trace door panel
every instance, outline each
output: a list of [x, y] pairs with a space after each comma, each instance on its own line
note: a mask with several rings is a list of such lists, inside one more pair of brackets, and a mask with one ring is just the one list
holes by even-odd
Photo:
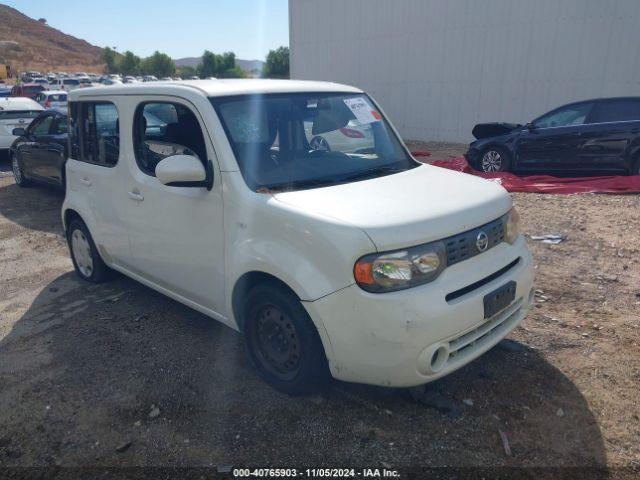
[[617, 123], [595, 124], [587, 127], [583, 135], [583, 140], [578, 150], [578, 161], [580, 168], [586, 171], [594, 171], [613, 172], [626, 171], [630, 166], [629, 152], [632, 142], [640, 133], [640, 122], [619, 122]]
[[[142, 105], [136, 111], [134, 131], [136, 132], [135, 144], [127, 160], [131, 175], [126, 183], [128, 203], [127, 213], [131, 246], [135, 272], [154, 283], [218, 313], [224, 312], [224, 241], [222, 189], [218, 175], [214, 175], [214, 185], [210, 192], [205, 187], [175, 187], [161, 184], [154, 175], [153, 153], [149, 147], [159, 143], [156, 127], [142, 113], [148, 113]], [[180, 112], [159, 109], [155, 110], [166, 124], [160, 131], [166, 133], [166, 146], [180, 145], [198, 153], [198, 158], [206, 157], [216, 165], [215, 154], [200, 116], [194, 107], [181, 100], [154, 99], [150, 97], [143, 102], [150, 106], [149, 111], [159, 103], [177, 104], [191, 113], [191, 121], [182, 121]], [[137, 162], [133, 151], [145, 151], [149, 152], [151, 163], [139, 159], [141, 163]], [[199, 142], [193, 140], [198, 128], [203, 134]], [[147, 141], [147, 129], [153, 138], [152, 142]]]
[[517, 143], [517, 165], [519, 169], [528, 170], [542, 170], [557, 171], [576, 169], [578, 148], [582, 140], [582, 126], [576, 127], [562, 127], [526, 130], [521, 133]]

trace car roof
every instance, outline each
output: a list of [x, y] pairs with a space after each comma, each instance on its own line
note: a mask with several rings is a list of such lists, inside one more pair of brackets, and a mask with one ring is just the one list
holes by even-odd
[[67, 95], [68, 93], [67, 91], [61, 90], [45, 90], [39, 93], [49, 95], [57, 94], [56, 95], [62, 94]]
[[187, 91], [196, 91], [205, 96], [230, 96], [263, 93], [330, 92], [342, 92], [363, 93], [360, 89], [350, 86], [330, 82], [287, 80], [257, 79], [220, 79], [216, 80], [195, 80], [164, 82], [160, 81], [137, 84], [127, 84], [112, 86], [108, 88], [101, 87], [91, 88], [86, 88], [69, 92], [69, 96], [72, 102], [80, 98], [99, 95], [104, 96], [140, 94], [163, 94], [172, 93], [176, 94]]
[[2, 97], [0, 100], [0, 110], [43, 110], [43, 108], [40, 104], [29, 98], [21, 97]]

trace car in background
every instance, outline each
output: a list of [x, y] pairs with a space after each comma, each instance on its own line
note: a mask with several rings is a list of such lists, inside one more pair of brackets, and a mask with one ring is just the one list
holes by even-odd
[[89, 77], [87, 76], [89, 75], [85, 72], [75, 72], [74, 76], [77, 78]]
[[23, 83], [18, 85], [14, 85], [11, 91], [11, 97], [22, 97], [34, 99], [38, 93], [47, 89], [40, 84], [30, 83]]
[[640, 175], [640, 97], [617, 97], [596, 99], [576, 102], [557, 108], [524, 125], [499, 123], [475, 125], [473, 133], [477, 140], [471, 143], [465, 157], [473, 168], [486, 172], [501, 172], [506, 171], [556, 174], [575, 173], [588, 175], [619, 174]]
[[114, 85], [119, 85], [123, 83], [123, 82], [117, 79], [115, 79], [107, 77], [108, 78], [103, 78], [100, 82], [101, 85], [109, 86]]
[[132, 76], [125, 76], [123, 80], [123, 83], [139, 83], [139, 82], [136, 77]]
[[[17, 136], [10, 148], [10, 153], [12, 169], [16, 183], [23, 187], [27, 186], [32, 182], [41, 183], [65, 188], [65, 177], [64, 172], [67, 155], [68, 133], [67, 129], [68, 115], [66, 108], [55, 108], [39, 113], [28, 127], [20, 127], [13, 129], [12, 133]], [[150, 112], [145, 111], [144, 115], [147, 135], [156, 136], [166, 135], [167, 123]], [[63, 95], [67, 94], [59, 92], [51, 92]]]
[[42, 112], [43, 107], [32, 99], [20, 97], [5, 97], [0, 99], [0, 151], [8, 150], [16, 137], [13, 133], [14, 128], [25, 128]]
[[72, 78], [60, 77], [53, 82], [50, 86], [50, 90], [58, 90], [71, 91], [75, 89], [80, 88], [80, 83], [78, 79]]
[[196, 75], [189, 77], [189, 80], [200, 80], [200, 77], [198, 76], [194, 76]]
[[5, 87], [2, 85], [0, 85], [0, 98], [7, 97], [9, 97], [11, 93], [12, 88]]
[[174, 80], [170, 77], [163, 77], [159, 80], [162, 81], [166, 81], [170, 82]]
[[17, 137], [13, 142], [10, 148], [10, 154], [12, 169], [15, 181], [18, 186], [25, 187], [35, 182], [51, 185], [64, 189], [65, 185], [64, 168], [67, 157], [67, 148], [68, 141], [66, 109], [62, 110], [51, 109], [40, 113], [31, 123], [28, 127], [16, 127], [12, 133]]
[[41, 85], [46, 88], [50, 87], [49, 86], [49, 82], [46, 78], [40, 77], [41, 78], [36, 78], [32, 79], [30, 83], [33, 83]]
[[157, 77], [156, 77], [153, 75], [147, 75], [143, 76], [143, 82], [149, 82], [158, 81]]
[[53, 91], [44, 91], [39, 93], [35, 99], [36, 101], [46, 109], [55, 108], [53, 109], [66, 108], [67, 106], [67, 93], [62, 91], [55, 90]]
[[324, 151], [328, 152], [333, 150], [359, 154], [366, 154], [370, 152], [374, 145], [374, 140], [371, 125], [367, 124], [361, 124], [356, 120], [352, 120], [343, 127], [327, 131], [319, 132], [313, 130], [314, 121], [308, 120], [304, 120], [304, 126], [305, 132], [309, 145], [312, 150]]

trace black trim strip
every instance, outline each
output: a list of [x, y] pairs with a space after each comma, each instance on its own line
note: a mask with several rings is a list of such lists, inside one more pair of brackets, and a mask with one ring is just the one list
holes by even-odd
[[521, 259], [519, 256], [518, 258], [499, 270], [492, 274], [476, 282], [446, 295], [445, 300], [449, 302], [456, 299], [461, 297], [483, 286], [496, 279], [519, 264]]

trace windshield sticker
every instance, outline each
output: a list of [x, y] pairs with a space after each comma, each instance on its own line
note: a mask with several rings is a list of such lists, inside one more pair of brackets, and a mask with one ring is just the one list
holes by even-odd
[[381, 115], [369, 105], [368, 101], [363, 97], [356, 97], [342, 100], [355, 116], [358, 121], [362, 124], [369, 124], [381, 120]]

